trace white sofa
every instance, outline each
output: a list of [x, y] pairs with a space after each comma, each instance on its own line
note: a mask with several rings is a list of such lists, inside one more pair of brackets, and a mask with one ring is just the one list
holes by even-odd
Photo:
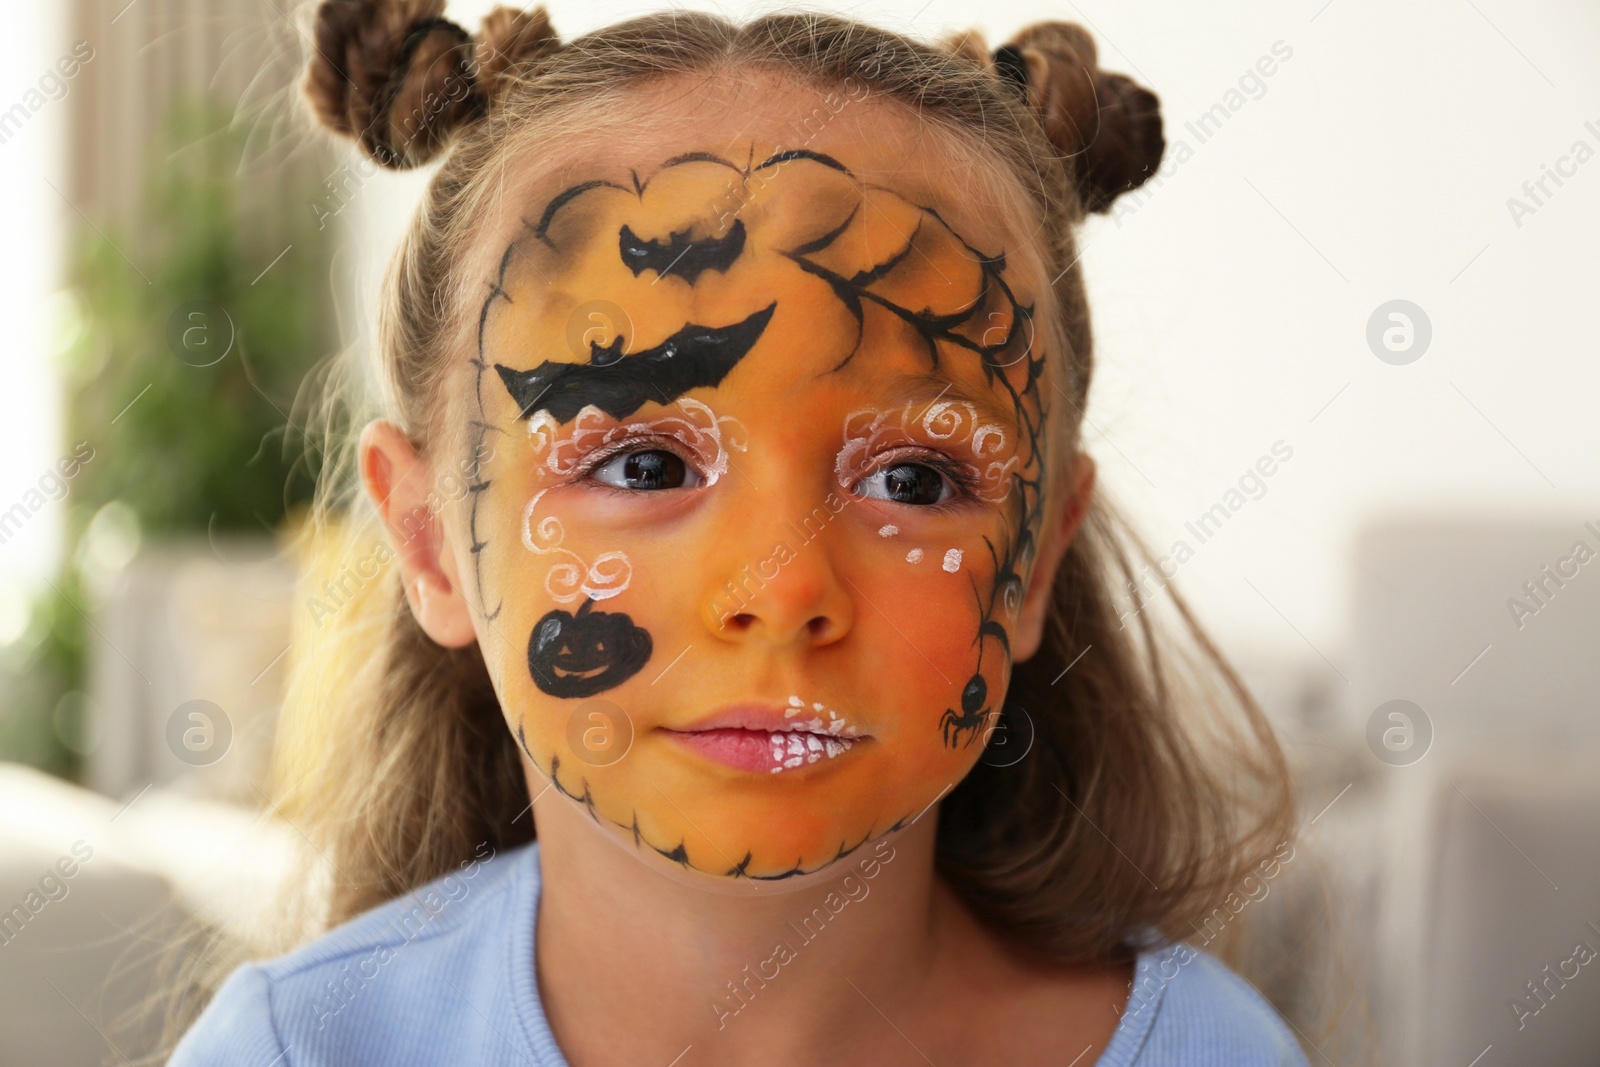
[[[282, 831], [244, 809], [153, 788], [120, 802], [19, 765], [0, 763], [0, 1067], [97, 1067], [103, 1062], [124, 1062], [148, 1051], [164, 994], [155, 976], [181, 925], [194, 917], [223, 928], [244, 931], [286, 868], [293, 844]], [[123, 1026], [129, 1010], [144, 1016], [143, 1025]]]

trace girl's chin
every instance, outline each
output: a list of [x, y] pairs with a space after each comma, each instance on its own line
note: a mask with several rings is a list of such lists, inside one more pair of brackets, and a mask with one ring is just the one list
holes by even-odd
[[813, 825], [800, 829], [794, 824], [809, 813], [799, 797], [773, 798], [757, 810], [751, 801], [742, 801], [731, 819], [719, 820], [715, 814], [684, 812], [683, 806], [662, 802], [633, 810], [641, 829], [636, 840], [628, 811], [613, 815], [596, 803], [593, 815], [583, 801], [581, 787], [578, 798], [550, 796], [540, 801], [540, 811], [551, 799], [570, 806], [571, 819], [561, 819], [575, 835], [596, 832], [652, 871], [680, 885], [735, 896], [759, 896], [788, 893], [808, 887], [832, 884], [880, 851], [914, 820], [906, 817], [894, 831], [895, 820], [870, 818], [827, 824], [811, 819]]
[[[884, 850], [898, 836], [898, 832], [887, 834], [875, 830], [875, 837], [841, 858], [836, 855], [837, 842], [832, 846], [817, 845], [817, 861], [795, 867], [762, 869], [758, 861], [750, 860], [747, 876], [741, 877], [684, 865], [643, 843], [635, 850], [631, 834], [624, 829], [612, 837], [652, 872], [680, 886], [731, 897], [771, 897], [832, 888], [845, 876], [853, 873], [862, 878], [860, 865], [876, 858], [882, 841]], [[774, 855], [778, 845], [766, 848], [759, 841], [749, 844], [752, 854]], [[852, 841], [861, 841], [863, 831], [855, 831]], [[723, 870], [736, 869], [739, 856]]]

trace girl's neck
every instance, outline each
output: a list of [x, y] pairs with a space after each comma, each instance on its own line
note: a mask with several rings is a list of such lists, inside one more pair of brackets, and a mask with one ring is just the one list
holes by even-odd
[[692, 1045], [682, 1064], [759, 1063], [781, 1048], [785, 1063], [837, 1063], [841, 1048], [849, 1048], [853, 1061], [879, 1045], [896, 1062], [911, 1050], [884, 1019], [911, 1021], [929, 984], [937, 981], [972, 934], [972, 920], [933, 874], [935, 809], [901, 832], [864, 846], [835, 864], [836, 871], [788, 889], [750, 896], [695, 887], [643, 862], [603, 836], [584, 811], [551, 791], [535, 806], [543, 876], [536, 940], [540, 992], [553, 1033], [575, 1067], [606, 1067], [611, 1064], [670, 1063]]

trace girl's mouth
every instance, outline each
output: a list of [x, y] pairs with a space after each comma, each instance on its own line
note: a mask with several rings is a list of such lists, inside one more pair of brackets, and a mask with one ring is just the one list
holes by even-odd
[[838, 758], [870, 737], [842, 716], [820, 704], [806, 705], [793, 696], [787, 708], [758, 705], [742, 705], [724, 709], [690, 726], [664, 729], [678, 742], [712, 761], [750, 772], [775, 774]]

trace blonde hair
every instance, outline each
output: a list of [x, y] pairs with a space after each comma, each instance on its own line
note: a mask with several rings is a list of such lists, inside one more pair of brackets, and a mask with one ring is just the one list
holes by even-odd
[[[1100, 70], [1091, 37], [1075, 24], [1032, 25], [993, 53], [971, 32], [933, 45], [827, 14], [773, 14], [743, 23], [685, 10], [633, 19], [563, 43], [540, 11], [494, 10], [475, 36], [442, 18], [443, 0], [331, 0], [319, 6], [305, 90], [321, 121], [387, 167], [412, 167], [445, 154], [387, 274], [377, 336], [382, 404], [369, 408], [351, 366], [334, 366], [318, 385], [346, 406], [328, 411], [329, 459], [302, 542], [313, 590], [344, 563], [383, 544], [384, 530], [351, 477], [353, 434], [373, 415], [395, 420], [422, 455], [436, 454], [450, 341], [467, 318], [460, 261], [508, 156], [596, 105], [655, 79], [751, 68], [782, 73], [807, 86], [838, 86], [847, 76], [988, 161], [1020, 191], [1038, 220], [1037, 249], [1051, 283], [1048, 352], [1071, 403], [1053, 405], [1059, 459], [1076, 451], [1093, 368], [1091, 329], [1073, 227], [1152, 174], [1164, 149], [1157, 98], [1122, 75]], [[1028, 952], [1065, 963], [1126, 959], [1149, 930], [1184, 939], [1291, 837], [1296, 818], [1286, 760], [1261, 709], [1171, 585], [1177, 629], [1158, 622], [1155, 611], [1118, 609], [1141, 567], [1156, 560], [1100, 491], [1056, 576], [1043, 647], [1013, 670], [1006, 716], [1024, 708], [1036, 733], [1026, 759], [1003, 768], [982, 761], [942, 802], [937, 831], [937, 870], [991, 928]], [[329, 877], [279, 943], [256, 948], [275, 952], [444, 874], [486, 842], [501, 850], [535, 837], [520, 760], [476, 645], [453, 651], [432, 643], [409, 612], [395, 568], [382, 568], [312, 630], [302, 616], [281, 734], [285, 772], [277, 804], [326, 860]]]

